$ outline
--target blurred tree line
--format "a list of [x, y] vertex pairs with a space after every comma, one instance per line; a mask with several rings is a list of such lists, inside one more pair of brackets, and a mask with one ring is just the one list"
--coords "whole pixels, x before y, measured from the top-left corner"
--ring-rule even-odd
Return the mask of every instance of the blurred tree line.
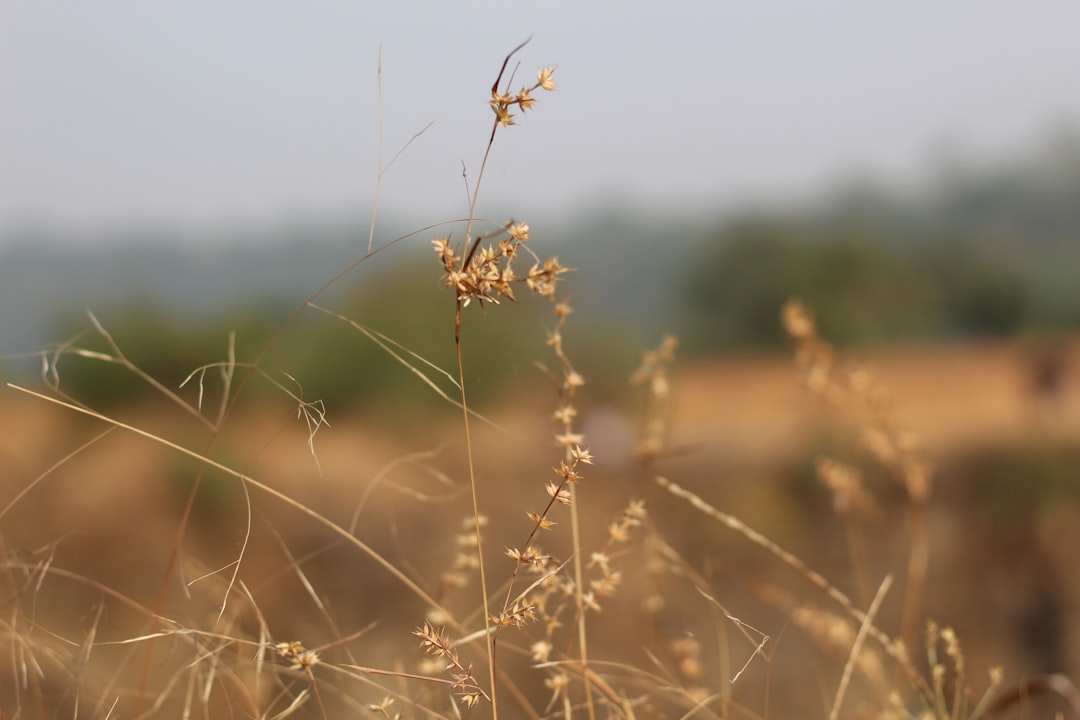
[[[169, 389], [177, 389], [196, 368], [225, 362], [229, 336], [235, 334], [236, 363], [233, 388], [255, 358], [269, 379], [256, 375], [243, 391], [247, 401], [270, 402], [286, 398], [275, 382], [307, 401], [322, 400], [335, 410], [345, 407], [378, 414], [381, 422], [409, 424], [420, 414], [454, 410], [414, 373], [420, 370], [451, 399], [460, 399], [455, 384], [431, 364], [456, 376], [453, 292], [441, 286], [440, 269], [433, 255], [408, 253], [377, 268], [360, 268], [351, 279], [321, 296], [287, 325], [283, 325], [300, 302], [294, 298], [250, 299], [213, 314], [187, 314], [149, 298], [130, 298], [109, 305], [96, 316], [131, 363]], [[525, 309], [491, 306], [467, 308], [463, 324], [463, 354], [471, 397], [477, 405], [513, 391], [516, 376], [527, 370], [527, 382], [535, 382], [538, 374], [531, 360], [545, 358], [545, 332], [550, 323], [550, 306], [524, 297]], [[59, 362], [62, 389], [94, 408], [158, 401], [142, 379], [118, 364], [67, 353]], [[115, 354], [107, 339], [89, 328], [86, 318], [68, 315], [62, 322], [65, 337], [78, 337], [77, 346], [99, 353]], [[217, 404], [221, 387], [220, 371], [213, 368], [204, 375], [207, 405]], [[199, 384], [191, 380], [180, 393], [194, 403]]]
[[1009, 167], [978, 171], [953, 168], [934, 184], [915, 195], [886, 191], [867, 184], [842, 192], [832, 201], [804, 210], [760, 210], [717, 225], [701, 238], [684, 266], [681, 300], [682, 337], [695, 351], [776, 347], [783, 341], [776, 321], [778, 309], [788, 297], [799, 296], [815, 311], [826, 335], [844, 344], [939, 340], [958, 337], [1005, 337], [1028, 331], [1071, 329], [1080, 325], [1080, 297], [1075, 276], [1080, 268], [1080, 139], [1067, 135], [1039, 158]]
[[[552, 238], [563, 261], [579, 269], [565, 287], [575, 311], [566, 338], [594, 391], [606, 396], [621, 389], [641, 347], [654, 346], [663, 332], [675, 332], [690, 353], [786, 348], [778, 323], [779, 308], [789, 297], [799, 296], [815, 311], [824, 334], [841, 344], [929, 341], [968, 336], [1005, 337], [1027, 332], [1075, 329], [1080, 323], [1080, 299], [1075, 277], [1080, 266], [1080, 139], [1066, 134], [1037, 157], [992, 169], [953, 167], [912, 193], [864, 183], [804, 207], [766, 207], [711, 222], [620, 216], [610, 208], [557, 232], [538, 221], [539, 253], [550, 254]], [[367, 232], [340, 231], [341, 244], [315, 248], [308, 227], [287, 247], [218, 251], [212, 265], [176, 254], [168, 263], [141, 258], [138, 290], [122, 291], [122, 271], [114, 284], [86, 278], [91, 261], [123, 270], [127, 253], [74, 260], [66, 270], [41, 260], [55, 289], [58, 276], [114, 291], [103, 307], [87, 300], [134, 364], [172, 388], [198, 366], [223, 360], [228, 333], [236, 331], [239, 362], [251, 361], [305, 295], [357, 256], [357, 240]], [[262, 367], [291, 388], [286, 372], [298, 381], [306, 399], [327, 398], [392, 414], [447, 407], [407, 369], [369, 338], [338, 318], [308, 308], [275, 342]], [[424, 241], [375, 258], [337, 286], [319, 302], [448, 370], [453, 369], [453, 296], [439, 285], [440, 272]], [[530, 309], [495, 307], [467, 314], [466, 357], [474, 399], [504, 396], [517, 385], [537, 383], [536, 362], [550, 359], [543, 340], [551, 322], [549, 306], [528, 302]], [[145, 398], [147, 387], [121, 368], [71, 356], [61, 362], [63, 386], [95, 407]], [[42, 283], [8, 266], [26, 308], [36, 303], [21, 296]], [[69, 310], [59, 326], [59, 337], [68, 337], [87, 322]], [[151, 291], [174, 286], [173, 297], [163, 300]], [[107, 351], [102, 338], [85, 338], [92, 349]], [[271, 392], [260, 380], [249, 393]], [[207, 301], [223, 288], [233, 295]]]

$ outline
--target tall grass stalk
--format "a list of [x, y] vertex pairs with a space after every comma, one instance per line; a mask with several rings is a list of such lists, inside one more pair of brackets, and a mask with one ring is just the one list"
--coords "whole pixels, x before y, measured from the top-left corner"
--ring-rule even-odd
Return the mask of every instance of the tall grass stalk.
[[[495, 645], [496, 637], [492, 630], [492, 616], [489, 604], [488, 569], [484, 557], [484, 544], [472, 433], [462, 349], [462, 310], [476, 297], [481, 305], [487, 297], [479, 278], [473, 278], [476, 292], [463, 292], [460, 286], [455, 298], [454, 329], [455, 352], [460, 392], [468, 478], [472, 503], [473, 521], [479, 565], [480, 586], [490, 687], [489, 691], [493, 718], [499, 718], [497, 670]], [[469, 194], [470, 204], [465, 233], [465, 249], [460, 269], [468, 273], [484, 237], [480, 234], [474, 239], [472, 234], [483, 177], [498, 129], [512, 124], [509, 113], [509, 106], [516, 103], [524, 111], [528, 101], [523, 104], [521, 95], [511, 101], [507, 92], [500, 92], [500, 86], [512, 57], [527, 44], [527, 40], [513, 49], [505, 58], [491, 89], [492, 107], [496, 114], [475, 182]], [[522, 90], [527, 99], [529, 91]], [[530, 90], [540, 87], [540, 82]]]

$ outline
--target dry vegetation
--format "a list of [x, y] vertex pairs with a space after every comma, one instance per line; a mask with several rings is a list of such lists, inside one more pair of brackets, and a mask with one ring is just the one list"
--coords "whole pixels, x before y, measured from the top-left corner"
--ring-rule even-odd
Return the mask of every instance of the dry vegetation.
[[[42, 355], [45, 389], [4, 388], [2, 445], [0, 718], [204, 717], [209, 718], [556, 718], [728, 718], [801, 717], [972, 718], [1079, 708], [1075, 691], [1063, 675], [1002, 677], [1025, 666], [966, 653], [967, 639], [926, 611], [952, 608], [936, 557], [951, 558], [934, 512], [936, 467], [931, 453], [900, 418], [889, 393], [865, 366], [848, 363], [817, 333], [811, 311], [792, 301], [781, 318], [795, 348], [795, 367], [746, 366], [716, 370], [677, 373], [673, 338], [644, 354], [630, 382], [639, 400], [632, 451], [621, 454], [619, 423], [595, 422], [596, 449], [583, 399], [589, 389], [563, 342], [563, 326], [573, 320], [559, 260], [534, 254], [526, 222], [484, 222], [475, 215], [486, 162], [496, 140], [554, 87], [552, 68], [540, 69], [531, 83], [513, 90], [518, 48], [507, 57], [490, 92], [495, 117], [460, 240], [449, 233], [432, 241], [448, 302], [416, 312], [443, 313], [454, 331], [457, 367], [438, 368], [353, 319], [308, 299], [285, 325], [322, 311], [379, 344], [446, 403], [447, 416], [415, 433], [385, 435], [376, 418], [338, 418], [270, 359], [276, 337], [250, 359], [231, 345], [220, 363], [195, 370], [184, 389], [167, 388], [144, 376], [148, 394], [167, 403], [107, 417], [63, 394], [61, 364], [75, 360], [114, 364], [141, 375], [106, 329], [92, 322], [89, 331], [105, 338], [111, 352], [86, 352], [78, 339]], [[472, 407], [462, 349], [486, 313], [536, 312], [548, 312], [548, 350], [534, 383], [493, 408]], [[798, 459], [815, 429], [847, 439], [804, 469], [821, 484], [792, 489], [761, 482], [736, 493], [717, 455]], [[244, 404], [248, 382], [275, 385], [284, 399], [275, 409]], [[363, 269], [396, 241], [370, 251], [326, 286]], [[954, 441], [951, 422], [922, 424]], [[973, 630], [980, 650], [997, 647]], [[741, 409], [729, 420], [718, 407]], [[797, 376], [806, 388], [789, 394]], [[1058, 705], [1036, 705], [1049, 694]]]

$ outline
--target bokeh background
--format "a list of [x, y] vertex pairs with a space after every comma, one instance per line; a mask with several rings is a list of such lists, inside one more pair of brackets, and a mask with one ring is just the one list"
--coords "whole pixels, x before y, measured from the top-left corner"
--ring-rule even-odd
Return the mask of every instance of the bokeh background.
[[[644, 350], [670, 332], [680, 339], [668, 438], [681, 449], [665, 471], [810, 558], [839, 586], [865, 602], [885, 570], [903, 570], [902, 553], [872, 533], [855, 540], [813, 472], [822, 452], [870, 465], [846, 425], [800, 385], [778, 317], [785, 299], [801, 297], [844, 356], [866, 362], [894, 394], [897, 416], [920, 435], [937, 467], [930, 526], [934, 549], [926, 610], [970, 639], [974, 668], [1002, 664], [1014, 680], [1046, 671], [1080, 675], [1080, 585], [1075, 563], [1080, 417], [1076, 329], [1080, 322], [1080, 88], [1075, 43], [1080, 7], [1063, 3], [915, 2], [889, 6], [828, 0], [804, 5], [704, 2], [595, 4], [194, 2], [155, 4], [101, 0], [82, 4], [4, 3], [0, 12], [0, 377], [33, 386], [44, 350], [74, 337], [91, 350], [108, 348], [88, 327], [88, 308], [140, 368], [173, 389], [197, 366], [221, 360], [231, 331], [241, 360], [250, 360], [306, 296], [375, 245], [408, 236], [337, 282], [319, 301], [449, 368], [453, 363], [452, 314], [428, 240], [462, 225], [412, 232], [465, 216], [492, 124], [487, 95], [505, 53], [527, 38], [513, 86], [531, 82], [540, 67], [556, 65], [557, 90], [497, 137], [480, 193], [479, 216], [529, 222], [534, 249], [577, 269], [566, 284], [574, 308], [566, 343], [589, 383], [584, 416], [604, 478], [604, 504], [646, 492], [632, 462], [636, 401], [627, 381]], [[304, 431], [267, 421], [281, 395], [268, 386], [252, 386], [252, 407], [233, 419], [229, 461], [264, 468], [293, 493], [328, 508], [349, 506], [386, 462], [454, 439], [454, 412], [376, 345], [327, 315], [307, 310], [277, 342], [267, 362], [300, 381], [305, 398], [325, 401], [329, 417], [321, 477], [297, 436], [286, 459], [266, 449]], [[155, 521], [139, 528], [149, 586], [116, 573], [108, 582], [153, 595], [193, 470], [180, 461], [150, 460], [127, 444], [68, 470], [1, 520], [7, 541], [27, 550], [77, 531], [107, 550], [131, 546], [120, 518], [139, 511]], [[546, 309], [529, 302], [472, 317], [473, 398], [522, 444], [517, 453], [492, 440], [491, 473], [512, 460], [543, 468], [550, 389], [533, 362], [545, 360]], [[5, 387], [0, 392], [3, 503], [96, 429]], [[127, 370], [72, 356], [62, 363], [62, 388], [90, 406], [198, 445], [198, 430]], [[786, 615], [745, 589], [774, 572], [752, 568], [738, 540], [703, 528], [698, 537], [674, 521], [696, 565], [735, 577], [743, 613], [779, 633]], [[205, 496], [195, 539], [211, 557], [234, 525], [238, 495]], [[393, 527], [373, 530], [407, 557], [428, 552]], [[889, 536], [903, 544], [904, 503], [884, 493], [896, 505]], [[497, 491], [491, 501], [520, 509], [518, 492]], [[68, 559], [94, 568], [87, 544]], [[289, 542], [319, 547], [318, 534]], [[368, 614], [393, 614], [383, 601]]]

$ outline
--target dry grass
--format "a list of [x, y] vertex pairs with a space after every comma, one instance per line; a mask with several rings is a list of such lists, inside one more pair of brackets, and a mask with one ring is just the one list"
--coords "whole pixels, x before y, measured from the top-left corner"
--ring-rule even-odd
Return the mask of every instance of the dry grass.
[[[863, 366], [847, 366], [815, 329], [809, 310], [793, 302], [782, 319], [796, 346], [796, 368], [828, 414], [846, 418], [864, 453], [818, 459], [816, 471], [835, 512], [810, 545], [786, 544], [782, 525], [766, 532], [712, 500], [717, 479], [701, 473], [697, 450], [681, 419], [716, 428], [706, 392], [679, 390], [673, 338], [646, 353], [630, 381], [640, 398], [639, 430], [632, 465], [594, 465], [581, 401], [588, 388], [562, 338], [572, 310], [560, 285], [569, 269], [534, 253], [526, 222], [485, 222], [476, 215], [482, 180], [497, 137], [533, 108], [536, 93], [555, 89], [551, 67], [514, 91], [518, 47], [507, 56], [490, 91], [494, 122], [474, 181], [460, 241], [447, 234], [432, 240], [447, 297], [446, 307], [416, 309], [444, 314], [454, 332], [457, 367], [441, 368], [317, 300], [322, 291], [403, 239], [369, 248], [369, 252], [302, 303], [281, 329], [316, 311], [339, 319], [343, 332], [359, 332], [397, 358], [403, 369], [444, 400], [449, 412], [429, 437], [382, 434], [376, 419], [335, 418], [332, 400], [305, 398], [302, 381], [273, 366], [274, 337], [248, 360], [228, 342], [221, 362], [194, 370], [185, 389], [166, 388], [126, 359], [118, 340], [92, 318], [88, 331], [104, 338], [110, 351], [91, 353], [77, 339], [43, 355], [43, 389], [5, 388], [2, 510], [0, 718], [102, 717], [384, 718], [809, 717], [973, 718], [1018, 707], [1040, 691], [1071, 697], [1064, 678], [1021, 684], [990, 706], [1002, 672], [972, 673], [955, 631], [927, 622], [934, 464], [881, 385]], [[463, 349], [486, 312], [534, 312], [548, 312], [548, 351], [536, 383], [506, 408], [473, 408]], [[122, 366], [172, 407], [172, 414], [131, 409], [125, 417], [103, 415], [62, 393], [60, 367], [73, 358]], [[841, 526], [863, 583], [831, 579], [805, 559], [837, 536]], [[277, 411], [245, 406], [243, 390], [254, 381], [274, 386], [282, 399]], [[758, 438], [752, 418], [725, 432], [788, 450], [789, 437]], [[800, 418], [785, 395], [758, 405]], [[869, 524], [888, 549], [879, 558], [864, 529]], [[758, 507], [758, 520], [776, 522], [777, 507]], [[886, 474], [891, 484], [867, 482], [871, 467]], [[506, 308], [520, 294], [541, 300]]]

